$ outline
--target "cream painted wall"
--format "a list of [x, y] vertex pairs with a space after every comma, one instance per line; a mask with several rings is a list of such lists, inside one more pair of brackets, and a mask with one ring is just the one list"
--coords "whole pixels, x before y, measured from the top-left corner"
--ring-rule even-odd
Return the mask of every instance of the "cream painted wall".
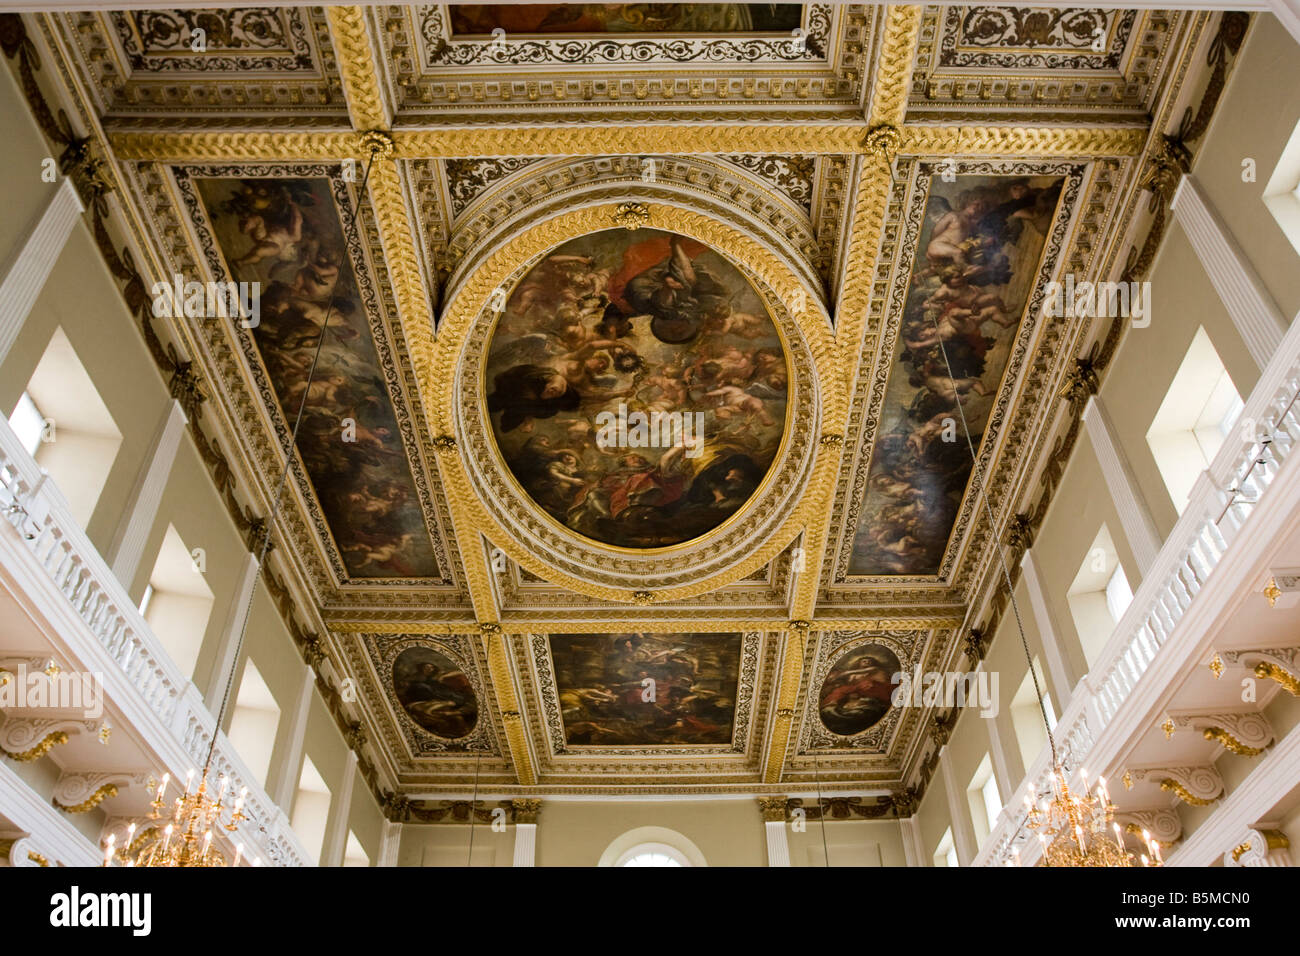
[[[83, 220], [76, 227], [0, 370], [0, 410], [8, 417], [57, 328], [62, 327], [122, 435], [122, 442], [87, 529], [91, 541], [107, 556], [135, 488], [148, 467], [148, 457], [169, 402], [168, 390]], [[239, 609], [232, 603], [249, 553], [188, 434], [181, 442], [133, 581], [122, 582], [135, 602], [141, 598], [168, 525], [173, 524], [189, 548], [203, 547], [206, 561], [205, 580], [215, 597], [195, 672], [195, 684], [204, 692], [216, 660], [217, 644]], [[3, 190], [4, 215], [0, 217], [0, 261], [8, 261], [57, 186], [39, 182], [39, 160], [48, 152], [8, 69], [0, 72], [0, 136], [4, 140], [9, 171], [32, 169], [30, 178], [10, 175]], [[247, 634], [245, 655], [251, 653], [282, 711], [270, 776], [289, 754], [287, 730], [306, 666], [264, 587], [259, 585]], [[309, 754], [335, 795], [341, 788], [347, 752], [342, 736], [315, 691], [301, 751]], [[373, 862], [379, 855], [383, 817], [358, 772], [349, 814], [349, 827]], [[94, 813], [74, 816], [75, 821], [98, 834]], [[290, 816], [292, 795], [284, 810]]]
[[653, 826], [677, 831], [697, 845], [709, 866], [765, 866], [767, 861], [764, 827], [756, 799], [687, 801], [680, 800], [609, 802], [544, 800], [537, 827], [537, 863], [541, 866], [595, 866], [609, 845], [619, 836], [635, 828]]
[[933, 856], [945, 833], [952, 824], [946, 792], [944, 770], [941, 766], [937, 767], [926, 788], [916, 815], [923, 855], [922, 866], [933, 866]]
[[[1262, 203], [1262, 197], [1282, 149], [1300, 121], [1300, 61], [1295, 40], [1268, 14], [1257, 16], [1192, 169], [1206, 194], [1246, 254], [1288, 321], [1300, 311], [1300, 274], [1295, 251]], [[1255, 158], [1258, 172], [1254, 183], [1241, 182], [1242, 159]]]
[[906, 860], [900, 827], [898, 821], [838, 820], [831, 819], [825, 826], [823, 847], [823, 829], [821, 821], [809, 821], [803, 833], [792, 832], [787, 823], [787, 835], [792, 866], [825, 866], [829, 856], [829, 866], [906, 866]]
[[[57, 188], [58, 183], [46, 183], [41, 180], [41, 161], [51, 155], [10, 71], [5, 69], [6, 79], [0, 83], [0, 115], [5, 132], [4, 149], [7, 187], [4, 191], [4, 215], [0, 216], [0, 269], [6, 269], [42, 213]], [[6, 414], [12, 406], [11, 402], [5, 405]]]
[[[494, 832], [488, 823], [473, 826], [471, 849], [471, 827], [467, 825], [441, 824], [404, 826], [398, 854], [398, 866], [494, 867], [511, 867], [513, 863], [515, 828], [510, 824], [502, 831]], [[546, 824], [538, 825], [539, 839]]]
[[78, 223], [0, 370], [0, 410], [8, 417], [57, 328], [62, 328], [121, 433], [122, 441], [86, 531], [101, 553], [108, 552], [120, 516], [128, 503], [142, 463], [154, 440], [155, 431], [168, 399], [166, 388], [84, 222]]

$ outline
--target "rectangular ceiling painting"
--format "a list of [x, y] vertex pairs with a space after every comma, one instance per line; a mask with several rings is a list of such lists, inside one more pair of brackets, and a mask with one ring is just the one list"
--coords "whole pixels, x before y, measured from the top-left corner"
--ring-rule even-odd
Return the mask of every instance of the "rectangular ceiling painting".
[[550, 635], [550, 647], [566, 742], [571, 745], [622, 746], [728, 744], [732, 740], [739, 680], [742, 634], [607, 633]]
[[937, 574], [972, 473], [971, 452], [963, 432], [963, 418], [973, 446], [978, 449], [996, 400], [1026, 305], [1032, 295], [1046, 238], [1053, 223], [1064, 180], [1058, 176], [956, 175], [950, 183], [933, 176], [907, 290], [899, 332], [849, 562], [850, 575], [910, 574]]
[[[290, 428], [305, 393], [307, 397], [297, 447], [349, 576], [357, 578], [407, 578], [436, 576], [439, 570], [385, 380], [385, 375], [343, 232], [339, 211], [327, 178], [262, 179], [198, 178], [194, 179], [231, 278], [238, 282], [256, 283], [261, 320], [251, 332], [286, 424]], [[328, 313], [328, 332], [309, 385], [309, 370]]]
[[498, 29], [510, 34], [672, 33], [677, 34], [789, 32], [800, 26], [802, 11], [801, 4], [737, 4], [640, 3], [636, 4], [517, 4], [457, 5], [450, 7], [453, 35], [462, 36], [487, 35]]

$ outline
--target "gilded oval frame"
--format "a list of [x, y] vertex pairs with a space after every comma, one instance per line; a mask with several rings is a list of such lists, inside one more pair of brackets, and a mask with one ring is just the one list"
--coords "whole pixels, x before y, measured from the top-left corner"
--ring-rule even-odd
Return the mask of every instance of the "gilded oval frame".
[[[803, 528], [822, 414], [821, 384], [831, 370], [832, 340], [819, 296], [802, 282], [794, 270], [756, 238], [717, 218], [677, 204], [678, 196], [650, 204], [648, 227], [673, 231], [705, 243], [732, 262], [756, 288], [785, 344], [791, 391], [782, 445], [760, 488], [737, 514], [703, 537], [652, 551], [621, 548], [589, 539], [563, 528], [522, 492], [501, 459], [483, 407], [481, 372], [483, 355], [497, 320], [489, 302], [494, 289], [512, 287], [543, 255], [573, 238], [618, 226], [619, 203], [600, 199], [529, 226], [499, 244], [462, 278], [448, 305], [438, 332], [429, 397], [433, 424], [444, 437], [438, 464], [459, 523], [478, 531], [526, 570], [563, 587], [604, 600], [653, 602], [691, 597], [744, 577], [774, 558]], [[793, 311], [787, 303], [804, 305]]]

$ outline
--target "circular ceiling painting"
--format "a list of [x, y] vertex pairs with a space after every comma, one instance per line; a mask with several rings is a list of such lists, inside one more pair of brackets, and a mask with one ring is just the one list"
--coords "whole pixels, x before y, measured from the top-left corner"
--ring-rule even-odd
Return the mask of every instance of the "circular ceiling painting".
[[762, 483], [779, 450], [785, 425], [789, 374], [783, 342], [759, 295], [733, 263], [701, 242], [657, 230], [611, 229], [573, 239], [552, 251], [525, 275], [510, 295], [490, 304], [500, 312], [488, 347], [484, 377], [487, 407], [498, 448], [510, 472], [532, 501], [569, 530], [605, 544], [634, 550], [670, 546], [707, 534], [742, 509]]
[[394, 660], [392, 667], [393, 689], [398, 701], [409, 717], [422, 728], [442, 738], [454, 740], [468, 735], [475, 727], [478, 714], [476, 697], [471, 683], [459, 665], [443, 654], [423, 645], [405, 648]]
[[845, 736], [856, 735], [876, 724], [890, 709], [894, 675], [901, 671], [900, 661], [893, 651], [879, 644], [870, 643], [857, 646], [840, 656], [829, 670], [822, 683], [818, 702], [820, 719], [825, 727], [834, 734]]

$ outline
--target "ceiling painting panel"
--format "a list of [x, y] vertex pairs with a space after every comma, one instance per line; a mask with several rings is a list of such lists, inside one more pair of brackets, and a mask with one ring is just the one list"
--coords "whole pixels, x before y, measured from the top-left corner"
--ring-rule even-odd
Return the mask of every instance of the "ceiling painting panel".
[[1026, 304], [1038, 280], [1043, 248], [1054, 222], [1063, 182], [1060, 177], [953, 176], [932, 178], [901, 320], [901, 325], [849, 565], [852, 574], [937, 574], [972, 470], [972, 449], [966, 437], [978, 448], [1008, 364]]
[[789, 374], [781, 340], [760, 298], [734, 265], [704, 244], [657, 230], [615, 229], [566, 242], [536, 265], [510, 294], [489, 345], [485, 381], [492, 382], [485, 397], [498, 447], [516, 481], [552, 518], [581, 535], [622, 548], [660, 548], [701, 536], [739, 512], [762, 483], [781, 445]]
[[498, 29], [511, 33], [530, 34], [634, 33], [713, 34], [763, 32], [789, 32], [801, 25], [802, 6], [798, 4], [723, 4], [640, 3], [636, 4], [517, 4], [457, 5], [449, 7], [453, 36], [489, 35]]
[[[259, 322], [250, 334], [285, 423], [292, 424], [301, 406], [304, 412], [297, 442], [298, 451], [349, 578], [404, 578], [437, 577], [439, 569], [388, 386], [392, 370], [386, 369], [376, 346], [372, 279], [360, 275], [348, 249], [334, 189], [326, 178], [251, 178], [184, 176], [194, 187], [209, 225], [201, 234], [213, 242], [207, 254], [222, 257], [221, 273], [249, 286], [257, 299]], [[320, 343], [311, 385], [306, 384]]]

